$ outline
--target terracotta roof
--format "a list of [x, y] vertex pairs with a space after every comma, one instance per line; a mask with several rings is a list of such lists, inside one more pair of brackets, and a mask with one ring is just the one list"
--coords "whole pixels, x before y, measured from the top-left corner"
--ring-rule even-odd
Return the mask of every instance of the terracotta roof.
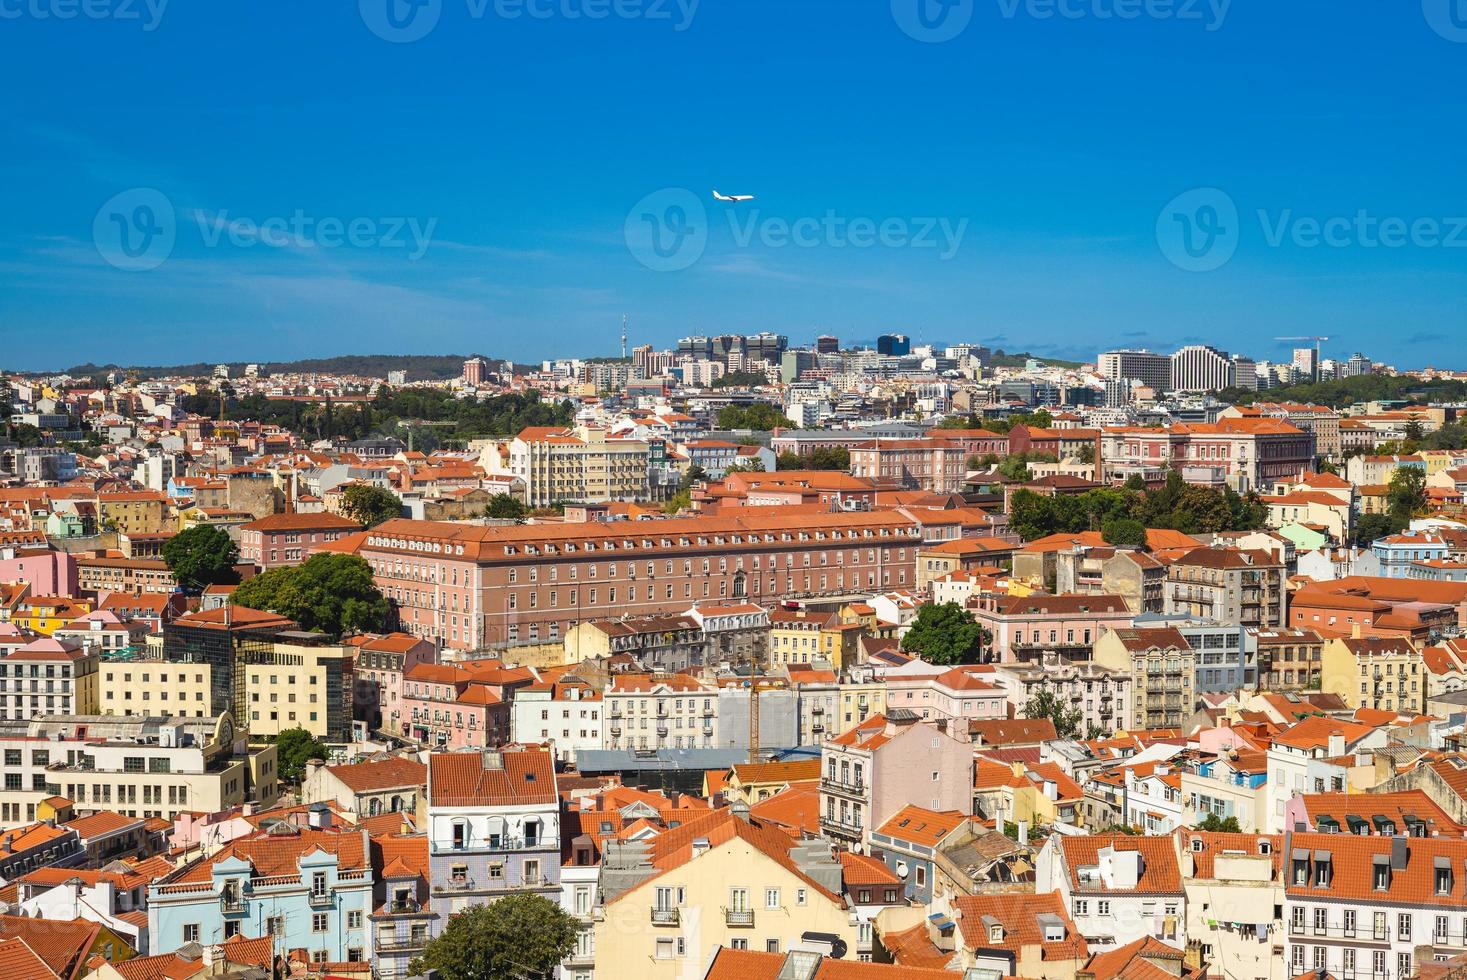
[[1031, 719], [968, 720], [968, 729], [970, 736], [975, 736], [983, 745], [996, 747], [1037, 744], [1044, 741], [1056, 739], [1057, 735], [1053, 721], [1047, 718]]
[[760, 820], [786, 828], [795, 837], [817, 836], [821, 833], [820, 822], [821, 805], [818, 779], [792, 783], [783, 790], [752, 805], [750, 809], [752, 815]]
[[1184, 635], [1175, 627], [1159, 627], [1155, 628], [1129, 628], [1117, 629], [1113, 631], [1129, 651], [1142, 652], [1152, 649], [1168, 649], [1175, 648], [1181, 651], [1191, 651], [1192, 647]]
[[1082, 882], [1079, 871], [1081, 867], [1095, 867], [1099, 865], [1098, 852], [1108, 846], [1118, 852], [1140, 852], [1142, 868], [1136, 888], [1126, 890], [1139, 894], [1177, 894], [1182, 892], [1182, 883], [1172, 839], [1168, 837], [1146, 837], [1117, 834], [1062, 837], [1060, 843], [1070, 875], [1072, 891], [1078, 894], [1106, 893], [1110, 890], [1099, 877]]
[[9, 980], [58, 980], [58, 974], [20, 938], [11, 938], [0, 942], [0, 975]]
[[[1288, 837], [1292, 855], [1307, 852], [1312, 866], [1319, 852], [1329, 852], [1332, 871], [1328, 881], [1321, 883], [1312, 868], [1304, 885], [1295, 884], [1292, 871], [1286, 875], [1285, 888], [1288, 895], [1301, 898], [1327, 894], [1332, 900], [1356, 901], [1370, 903], [1381, 900], [1384, 893], [1375, 887], [1375, 867], [1382, 862], [1390, 869], [1388, 892], [1390, 902], [1395, 905], [1432, 905], [1461, 909], [1467, 902], [1467, 876], [1461, 873], [1467, 863], [1467, 840], [1452, 838], [1430, 838], [1367, 836], [1344, 833], [1334, 834], [1296, 832]], [[1447, 861], [1452, 872], [1449, 891], [1438, 895], [1435, 880], [1435, 865], [1439, 859]], [[1402, 868], [1391, 861], [1393, 848], [1403, 845], [1406, 850], [1406, 860]]]
[[848, 890], [851, 886], [866, 885], [900, 885], [902, 880], [879, 859], [849, 851], [841, 851], [839, 855], [843, 871], [843, 879]]
[[326, 511], [312, 513], [298, 512], [271, 514], [240, 526], [241, 530], [270, 531], [312, 530], [335, 531], [355, 531], [362, 530], [364, 526], [357, 522]]
[[1215, 858], [1220, 855], [1234, 854], [1249, 855], [1263, 855], [1266, 849], [1272, 860], [1274, 881], [1282, 868], [1283, 835], [1275, 835], [1215, 832], [1184, 830], [1179, 832], [1181, 846], [1184, 853], [1190, 855], [1193, 863], [1193, 879], [1213, 879], [1215, 875]]
[[20, 916], [0, 915], [0, 939], [19, 939], [59, 977], [69, 980], [82, 972], [86, 959], [102, 928], [98, 923], [82, 919], [66, 920], [38, 919]]
[[875, 830], [875, 833], [891, 838], [912, 842], [923, 846], [932, 847], [959, 827], [968, 822], [971, 818], [957, 811], [935, 811], [908, 804]]
[[552, 755], [542, 748], [508, 747], [502, 750], [464, 753], [438, 753], [430, 756], [429, 773], [429, 793], [431, 804], [438, 806], [537, 804], [554, 803], [558, 800]]
[[[954, 908], [962, 915], [957, 921], [965, 947], [971, 949], [1003, 948], [1019, 954], [1027, 948], [1038, 947], [1043, 960], [1077, 960], [1083, 963], [1089, 956], [1088, 946], [1070, 918], [1062, 895], [1055, 891], [1043, 894], [960, 895], [953, 899]], [[1064, 924], [1064, 939], [1046, 942], [1043, 925], [1038, 920], [1040, 915], [1058, 917]], [[995, 942], [988, 927], [994, 919], [1002, 929], [1002, 938]]]
[[67, 822], [63, 826], [76, 832], [83, 840], [121, 831], [141, 823], [140, 818], [126, 816], [114, 811], [100, 811], [96, 813]]
[[362, 869], [369, 866], [365, 833], [354, 828], [327, 830], [304, 829], [290, 834], [274, 834], [262, 831], [245, 838], [237, 839], [218, 852], [192, 865], [175, 880], [179, 882], [210, 881], [213, 865], [232, 857], [248, 862], [253, 868], [256, 876], [270, 876], [299, 873], [299, 858], [314, 850], [337, 854], [340, 869]]
[[805, 781], [819, 778], [820, 774], [821, 760], [817, 758], [780, 762], [753, 763], [734, 766], [732, 771], [741, 784], [795, 781]]
[[403, 756], [395, 756], [386, 759], [353, 764], [327, 767], [328, 771], [355, 793], [361, 793], [401, 787], [426, 787], [427, 767], [415, 759]]

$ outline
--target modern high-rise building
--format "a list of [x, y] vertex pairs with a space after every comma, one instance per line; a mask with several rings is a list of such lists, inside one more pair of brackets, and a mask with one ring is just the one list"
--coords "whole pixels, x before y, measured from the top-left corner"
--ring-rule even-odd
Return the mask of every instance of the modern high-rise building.
[[1292, 353], [1292, 362], [1295, 368], [1308, 379], [1317, 379], [1319, 367], [1316, 350], [1312, 348], [1295, 348]]
[[877, 353], [886, 356], [905, 356], [910, 353], [911, 347], [910, 339], [907, 335], [897, 334], [887, 334], [877, 337]]
[[1372, 360], [1361, 353], [1357, 352], [1350, 357], [1345, 366], [1345, 377], [1352, 377], [1373, 374], [1374, 368]]
[[488, 365], [484, 358], [476, 356], [466, 360], [463, 365], [463, 380], [466, 385], [474, 387], [481, 386], [486, 376]]
[[1232, 355], [1234, 374], [1233, 386], [1249, 390], [1258, 390], [1259, 387], [1256, 362], [1252, 359], [1241, 355]]
[[1147, 386], [1159, 391], [1165, 391], [1171, 389], [1171, 356], [1142, 349], [1125, 349], [1104, 352], [1098, 356], [1097, 367], [1102, 377], [1107, 380], [1124, 380]]
[[830, 335], [821, 335], [815, 339], [815, 350], [817, 354], [832, 353], [838, 353], [840, 348], [838, 338]]
[[1228, 353], [1207, 345], [1190, 345], [1180, 349], [1171, 356], [1171, 390], [1179, 392], [1207, 392], [1221, 390], [1235, 385], [1235, 366]]
[[716, 360], [728, 366], [731, 355], [750, 360], [761, 360], [773, 365], [779, 365], [784, 350], [788, 347], [788, 340], [786, 336], [764, 332], [753, 335], [725, 335], [714, 337], [692, 336], [679, 339], [676, 355], [697, 360]]

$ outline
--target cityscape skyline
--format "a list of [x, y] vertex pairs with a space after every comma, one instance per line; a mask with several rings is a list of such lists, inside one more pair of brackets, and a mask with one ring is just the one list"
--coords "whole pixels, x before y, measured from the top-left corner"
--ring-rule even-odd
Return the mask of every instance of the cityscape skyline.
[[[0, 249], [0, 311], [17, 367], [55, 365], [55, 336], [81, 337], [100, 360], [124, 360], [132, 348], [209, 346], [219, 359], [490, 348], [520, 360], [614, 352], [620, 315], [631, 313], [633, 337], [668, 344], [685, 333], [759, 330], [874, 336], [888, 330], [1088, 360], [1099, 346], [1175, 347], [1219, 340], [1263, 358], [1274, 335], [1325, 333], [1406, 368], [1426, 367], [1460, 331], [1464, 292], [1454, 215], [1467, 213], [1454, 165], [1464, 108], [1448, 99], [1467, 49], [1441, 36], [1414, 5], [1316, 4], [1232, 10], [1220, 26], [1157, 19], [1047, 18], [980, 7], [959, 37], [929, 45], [904, 34], [884, 4], [855, 16], [829, 2], [789, 7], [756, 1], [735, 11], [702, 4], [687, 29], [635, 20], [462, 20], [463, 9], [444, 9], [441, 26], [416, 44], [387, 43], [350, 11], [291, 11], [292, 30], [322, 56], [306, 65], [275, 51], [254, 69], [220, 75], [216, 38], [270, 52], [276, 22], [237, 10], [170, 8], [157, 28], [24, 17], [10, 22], [4, 172], [15, 188]], [[137, 214], [131, 191], [155, 191], [173, 216], [171, 252], [157, 268], [133, 271], [110, 264], [96, 237]], [[679, 251], [672, 271], [654, 271], [634, 234], [668, 195], [687, 194], [703, 211], [697, 255]], [[1203, 214], [1229, 218], [1201, 272], [1170, 237], [1184, 229], [1206, 235]], [[1369, 71], [1341, 73], [1334, 56], [1364, 30], [1373, 40]], [[755, 34], [764, 52], [759, 76], [705, 70], [744, 57], [738, 38]], [[361, 245], [330, 246], [331, 222], [368, 221]], [[92, 96], [127, 76], [138, 96], [119, 106]], [[751, 203], [714, 202], [711, 188], [756, 194]], [[897, 232], [865, 248], [862, 221]], [[790, 90], [808, 93], [792, 113], [771, 113]], [[1105, 79], [1099, 97], [1075, 98], [1085, 79]], [[21, 98], [25, 80], [50, 75], [55, 82]], [[274, 219], [290, 230], [283, 239], [259, 232]], [[495, 94], [444, 102], [442, 92]], [[1393, 222], [1413, 230], [1394, 246]]]

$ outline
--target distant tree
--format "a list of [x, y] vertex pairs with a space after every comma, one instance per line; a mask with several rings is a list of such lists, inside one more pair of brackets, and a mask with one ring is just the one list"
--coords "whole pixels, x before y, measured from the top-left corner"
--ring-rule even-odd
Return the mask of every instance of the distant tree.
[[31, 448], [41, 446], [44, 442], [44, 436], [41, 430], [37, 427], [28, 423], [15, 423], [11, 429], [11, 439], [23, 448]]
[[930, 663], [942, 665], [978, 664], [992, 639], [990, 633], [978, 623], [972, 613], [954, 602], [921, 606], [902, 641], [902, 649], [917, 654]]
[[960, 430], [978, 428], [982, 427], [981, 421], [970, 415], [957, 415], [943, 418], [935, 428], [947, 430]]
[[1085, 443], [1080, 447], [1076, 453], [1075, 458], [1078, 462], [1089, 465], [1095, 463], [1095, 447], [1093, 443]]
[[1133, 473], [1127, 479], [1124, 484], [1124, 489], [1135, 492], [1144, 492], [1147, 488], [1144, 478], [1138, 474]]
[[372, 570], [365, 560], [355, 555], [325, 552], [314, 555], [300, 566], [271, 569], [241, 584], [230, 596], [232, 604], [276, 613], [298, 622], [304, 629], [340, 635], [379, 631], [387, 624], [391, 611], [390, 604], [375, 585]]
[[1024, 713], [1026, 718], [1035, 720], [1047, 718], [1054, 724], [1057, 735], [1061, 738], [1073, 738], [1078, 736], [1084, 716], [1080, 709], [1067, 707], [1065, 700], [1048, 688], [1040, 688], [1026, 703]]
[[794, 423], [784, 416], [778, 407], [766, 402], [755, 402], [747, 406], [729, 405], [720, 410], [716, 418], [718, 428], [727, 430], [746, 429], [757, 431], [767, 431], [777, 428], [795, 428]]
[[682, 475], [679, 482], [679, 493], [687, 493], [696, 484], [707, 481], [708, 475], [704, 467], [696, 463], [692, 463]]
[[1147, 529], [1141, 522], [1130, 518], [1116, 518], [1105, 523], [1102, 527], [1102, 537], [1109, 544], [1119, 547], [1146, 548], [1147, 543]]
[[675, 515], [691, 508], [691, 499], [690, 492], [682, 489], [670, 497], [663, 505], [663, 512], [668, 515]]
[[743, 371], [732, 371], [713, 381], [712, 388], [749, 387], [755, 387], [767, 385], [768, 381], [765, 375], [759, 372]]
[[1339, 475], [1340, 471], [1339, 466], [1330, 460], [1322, 456], [1316, 458], [1316, 471], [1322, 474]]
[[441, 980], [507, 980], [511, 978], [547, 980], [575, 947], [580, 927], [574, 918], [552, 901], [529, 892], [508, 896], [486, 905], [473, 905], [451, 917], [440, 934], [428, 942], [421, 955], [413, 960], [408, 971], [416, 976], [434, 970]]
[[808, 459], [791, 450], [787, 450], [776, 455], [776, 470], [803, 470], [809, 468]]
[[489, 518], [504, 520], [522, 520], [528, 515], [529, 509], [520, 499], [509, 493], [502, 492], [492, 495], [486, 508], [486, 514]]
[[1214, 813], [1209, 812], [1197, 825], [1196, 829], [1209, 832], [1240, 833], [1240, 825], [1236, 816], [1231, 816], [1224, 818], [1220, 818]]
[[1356, 543], [1361, 546], [1369, 546], [1377, 539], [1394, 533], [1398, 530], [1395, 526], [1389, 514], [1373, 513], [1367, 513], [1359, 516], [1355, 522], [1354, 529]]
[[1388, 512], [1397, 530], [1408, 528], [1410, 519], [1425, 509], [1427, 499], [1424, 469], [1413, 466], [1400, 466], [1395, 471], [1390, 481], [1387, 496]]
[[316, 739], [313, 735], [302, 728], [294, 727], [280, 732], [275, 741], [277, 752], [277, 771], [281, 779], [291, 783], [298, 783], [304, 775], [306, 763], [312, 759], [320, 759], [324, 761], [329, 758], [329, 747]]
[[401, 499], [389, 490], [372, 484], [356, 483], [346, 487], [342, 494], [341, 510], [343, 515], [362, 524], [369, 529], [401, 515]]
[[163, 547], [163, 558], [178, 584], [186, 589], [199, 589], [208, 585], [236, 582], [238, 578], [235, 566], [239, 559], [238, 548], [226, 532], [211, 525], [199, 524], [182, 530], [167, 540]]
[[813, 450], [809, 459], [809, 468], [815, 470], [848, 471], [850, 467], [850, 457], [849, 450], [845, 447], [818, 447]]

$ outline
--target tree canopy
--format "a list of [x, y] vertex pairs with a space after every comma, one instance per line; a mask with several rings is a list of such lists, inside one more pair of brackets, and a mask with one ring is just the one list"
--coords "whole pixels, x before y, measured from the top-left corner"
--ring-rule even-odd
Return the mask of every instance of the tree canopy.
[[305, 629], [339, 635], [380, 631], [387, 624], [391, 611], [390, 604], [375, 585], [371, 569], [365, 560], [355, 555], [324, 552], [315, 555], [299, 566], [271, 569], [240, 585], [231, 595], [231, 603], [259, 610], [271, 611], [294, 620]]
[[1083, 712], [1077, 708], [1069, 708], [1064, 700], [1057, 694], [1048, 688], [1040, 688], [1029, 698], [1024, 710], [1024, 716], [1029, 719], [1037, 719], [1048, 718], [1054, 725], [1059, 738], [1071, 738], [1078, 737], [1083, 719]]
[[410, 965], [410, 972], [417, 976], [436, 969], [440, 980], [505, 980], [512, 977], [549, 978], [562, 960], [573, 950], [580, 929], [575, 919], [552, 901], [533, 893], [518, 893], [485, 905], [474, 905], [450, 917], [441, 934], [429, 941], [422, 953]]
[[1102, 527], [1102, 537], [1108, 544], [1119, 547], [1145, 548], [1147, 544], [1147, 529], [1140, 521], [1127, 517], [1118, 517], [1106, 522]]
[[978, 623], [972, 613], [954, 602], [921, 606], [902, 641], [902, 649], [917, 654], [930, 663], [942, 665], [955, 665], [979, 663], [992, 638], [988, 631]]
[[781, 470], [817, 470], [848, 471], [850, 466], [849, 450], [844, 447], [817, 447], [807, 456], [791, 451], [781, 452], [776, 459], [776, 469]]
[[520, 499], [509, 493], [502, 492], [492, 495], [486, 508], [486, 516], [494, 519], [507, 520], [522, 520], [528, 515], [529, 509]]
[[795, 428], [794, 423], [783, 415], [778, 407], [766, 402], [755, 402], [747, 406], [729, 405], [719, 411], [716, 418], [716, 424], [719, 429], [732, 430], [744, 429], [756, 431], [767, 431], [777, 428]]
[[1138, 490], [1127, 487], [1102, 487], [1076, 495], [1043, 496], [1024, 489], [1014, 492], [1010, 506], [1010, 528], [1028, 542], [1054, 533], [1078, 533], [1090, 530], [1103, 530], [1106, 524], [1121, 518], [1138, 522], [1145, 528], [1173, 529], [1186, 534], [1258, 529], [1266, 525], [1267, 508], [1255, 495], [1241, 496], [1229, 488], [1218, 490], [1184, 483], [1174, 470], [1163, 487], [1153, 490]]
[[342, 493], [341, 511], [343, 515], [371, 529], [387, 520], [400, 516], [402, 507], [400, 498], [390, 490], [372, 484], [357, 483], [347, 486]]
[[295, 727], [280, 732], [275, 741], [277, 752], [277, 771], [281, 779], [294, 783], [300, 781], [304, 774], [307, 762], [312, 759], [320, 759], [324, 761], [329, 758], [329, 747], [317, 739], [303, 728]]
[[239, 551], [234, 542], [224, 530], [213, 526], [200, 524], [184, 529], [167, 540], [163, 547], [163, 559], [179, 584], [186, 589], [199, 589], [207, 585], [237, 582], [238, 577], [235, 566], [239, 559]]

